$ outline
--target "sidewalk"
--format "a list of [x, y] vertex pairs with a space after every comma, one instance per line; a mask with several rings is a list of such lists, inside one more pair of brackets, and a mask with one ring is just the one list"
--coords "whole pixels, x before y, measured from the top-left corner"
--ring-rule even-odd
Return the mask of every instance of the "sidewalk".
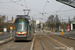
[[3, 34], [3, 32], [0, 32], [0, 34]]
[[0, 45], [10, 41], [14, 38], [10, 39], [12, 38], [7, 38], [9, 39], [2, 40], [0, 41]]
[[58, 35], [64, 37], [70, 38], [75, 40], [75, 34], [74, 33], [72, 34], [73, 33], [64, 32], [64, 35], [62, 35], [62, 32], [50, 32], [56, 35]]

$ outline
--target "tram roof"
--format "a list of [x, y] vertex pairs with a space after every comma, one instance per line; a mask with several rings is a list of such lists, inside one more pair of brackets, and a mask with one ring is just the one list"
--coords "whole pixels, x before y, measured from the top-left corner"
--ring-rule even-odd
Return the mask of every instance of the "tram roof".
[[17, 15], [17, 18], [25, 18], [23, 19], [28, 18], [26, 19], [30, 20], [30, 16], [26, 15]]

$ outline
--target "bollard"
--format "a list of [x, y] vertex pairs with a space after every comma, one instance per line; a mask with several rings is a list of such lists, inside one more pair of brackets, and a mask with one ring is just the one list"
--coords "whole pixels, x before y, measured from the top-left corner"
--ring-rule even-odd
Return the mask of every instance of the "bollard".
[[10, 37], [12, 40], [12, 33]]
[[12, 29], [10, 32], [10, 37], [12, 40]]
[[62, 28], [62, 35], [64, 35], [64, 32]]

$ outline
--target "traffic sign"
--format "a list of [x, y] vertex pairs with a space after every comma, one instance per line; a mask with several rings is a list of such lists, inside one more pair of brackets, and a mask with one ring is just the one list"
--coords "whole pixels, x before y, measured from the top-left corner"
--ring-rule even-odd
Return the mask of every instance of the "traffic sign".
[[70, 26], [68, 24], [66, 31], [67, 29], [67, 32], [70, 32]]
[[67, 29], [67, 32], [70, 32], [70, 29]]
[[13, 26], [10, 26], [10, 30], [14, 29], [13, 28]]
[[4, 32], [7, 32], [7, 28], [4, 28]]
[[71, 27], [69, 26], [68, 24], [67, 29]]

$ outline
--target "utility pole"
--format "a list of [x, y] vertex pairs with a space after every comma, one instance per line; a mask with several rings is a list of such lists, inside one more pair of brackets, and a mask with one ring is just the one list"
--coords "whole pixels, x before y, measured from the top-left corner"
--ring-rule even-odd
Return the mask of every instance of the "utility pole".
[[8, 30], [8, 15], [7, 17], [7, 32]]
[[70, 25], [70, 17], [68, 17], [69, 23], [69, 27]]
[[32, 16], [32, 23], [33, 31], [34, 33], [34, 21]]
[[62, 30], [63, 28], [63, 18], [62, 20]]

